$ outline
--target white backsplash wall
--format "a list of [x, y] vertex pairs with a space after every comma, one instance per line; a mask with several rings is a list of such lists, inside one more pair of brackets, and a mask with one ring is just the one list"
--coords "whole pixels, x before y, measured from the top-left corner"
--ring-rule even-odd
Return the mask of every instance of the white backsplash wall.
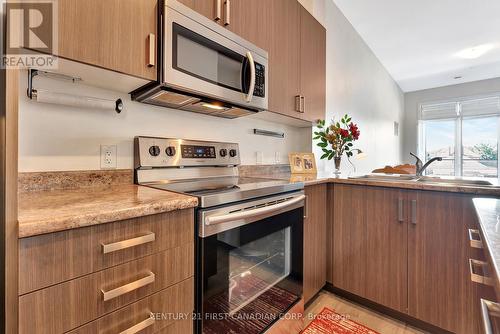
[[[86, 96], [92, 96], [110, 99], [122, 98], [124, 102], [124, 110], [120, 115], [112, 111], [95, 110], [40, 103], [29, 100], [26, 95], [27, 81], [27, 73], [22, 71], [20, 80], [19, 151], [19, 172], [78, 170], [93, 170], [100, 169], [100, 144], [117, 145], [117, 168], [133, 169], [133, 137], [139, 135], [236, 142], [240, 144], [242, 164], [255, 164], [257, 152], [262, 152], [263, 164], [275, 164], [275, 152], [279, 152], [281, 163], [288, 163], [288, 151], [311, 151], [311, 128], [298, 128], [266, 121], [249, 117], [231, 120], [143, 104], [131, 101], [129, 95], [87, 86], [37, 77], [34, 82], [35, 88]], [[253, 135], [253, 128], [259, 128], [267, 130], [285, 132], [285, 139]]]

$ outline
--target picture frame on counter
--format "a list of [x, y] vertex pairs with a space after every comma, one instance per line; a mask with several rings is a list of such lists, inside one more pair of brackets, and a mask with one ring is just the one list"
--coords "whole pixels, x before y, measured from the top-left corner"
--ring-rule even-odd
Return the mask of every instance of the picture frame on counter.
[[317, 169], [316, 162], [314, 153], [304, 153], [294, 152], [289, 154], [289, 161], [292, 174], [317, 174]]

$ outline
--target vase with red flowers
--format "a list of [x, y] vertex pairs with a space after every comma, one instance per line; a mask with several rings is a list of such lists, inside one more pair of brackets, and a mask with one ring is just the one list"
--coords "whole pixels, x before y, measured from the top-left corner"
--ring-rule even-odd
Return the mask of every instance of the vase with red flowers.
[[321, 147], [323, 154], [320, 159], [326, 159], [330, 160], [334, 159], [335, 165], [335, 174], [340, 174], [340, 169], [341, 159], [344, 153], [346, 154], [348, 158], [353, 156], [353, 151], [361, 151], [353, 148], [353, 142], [359, 139], [360, 133], [358, 126], [354, 123], [352, 121], [350, 116], [346, 114], [338, 121], [332, 120], [331, 125], [326, 125], [325, 120], [318, 120], [317, 125], [317, 131], [314, 132], [314, 140], [318, 140], [317, 146]]

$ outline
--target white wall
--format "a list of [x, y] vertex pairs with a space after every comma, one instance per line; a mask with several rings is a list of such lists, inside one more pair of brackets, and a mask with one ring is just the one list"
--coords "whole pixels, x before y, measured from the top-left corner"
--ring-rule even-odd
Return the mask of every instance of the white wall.
[[[256, 119], [246, 118], [230, 120], [132, 102], [128, 95], [82, 85], [78, 85], [44, 78], [35, 78], [36, 87], [62, 92], [113, 99], [120, 97], [124, 100], [125, 109], [120, 115], [112, 111], [101, 111], [46, 104], [30, 101], [26, 96], [27, 80], [22, 79], [28, 75], [23, 71], [20, 82], [19, 157], [19, 171], [95, 170], [100, 168], [100, 144], [112, 144], [117, 145], [118, 156], [117, 161], [118, 168], [133, 168], [133, 137], [137, 135], [189, 138], [220, 141], [238, 142], [240, 145], [242, 164], [256, 164], [256, 151], [263, 151], [263, 163], [275, 163], [275, 152], [280, 152], [282, 164], [288, 162], [288, 151], [310, 151], [311, 143], [311, 128], [297, 128]], [[254, 128], [285, 132], [285, 139], [257, 136], [252, 133]]]
[[[311, 5], [311, 0], [305, 0], [307, 9], [312, 11], [319, 21], [323, 20], [327, 31], [327, 120], [340, 117], [346, 113], [352, 115], [353, 121], [359, 124], [361, 133], [360, 140], [354, 145], [368, 154], [364, 160], [352, 159], [357, 168], [357, 172], [369, 172], [376, 168], [400, 163], [402, 136], [394, 136], [393, 122], [397, 120], [402, 125], [404, 105], [404, 95], [398, 86], [380, 62], [345, 17], [331, 0], [317, 0]], [[329, 162], [320, 162], [319, 166], [320, 170], [333, 170], [333, 161]], [[353, 170], [344, 157], [342, 171]], [[315, 154], [320, 156], [321, 152], [319, 148], [315, 147]]]
[[411, 92], [405, 94], [405, 105], [404, 124], [403, 131], [404, 135], [403, 144], [403, 161], [414, 163], [414, 159], [409, 156], [409, 152], [416, 152], [418, 140], [418, 107], [421, 103], [445, 100], [455, 98], [481, 95], [485, 94], [500, 93], [500, 78], [492, 79], [473, 82], [430, 89]]

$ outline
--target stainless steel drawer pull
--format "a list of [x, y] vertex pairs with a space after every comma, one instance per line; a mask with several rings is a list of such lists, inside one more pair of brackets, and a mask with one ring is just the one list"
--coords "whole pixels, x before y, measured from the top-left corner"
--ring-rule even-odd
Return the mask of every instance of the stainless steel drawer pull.
[[481, 299], [481, 311], [483, 323], [484, 333], [487, 334], [496, 334], [493, 330], [492, 322], [490, 319], [490, 315], [496, 318], [500, 318], [500, 304], [483, 299]]
[[147, 285], [152, 284], [155, 280], [155, 273], [149, 272], [147, 276], [138, 280], [108, 291], [100, 290], [102, 291], [103, 299], [104, 301], [108, 301], [115, 298], [138, 289]]
[[222, 0], [216, 0], [216, 8], [215, 21], [219, 21], [221, 18], [221, 12]]
[[301, 112], [302, 102], [302, 100], [300, 95], [296, 95], [298, 96], [295, 96], [295, 111], [297, 112]]
[[304, 200], [304, 213], [303, 218], [306, 219], [308, 218], [308, 211], [309, 213], [308, 206], [308, 195], [305, 195]]
[[147, 243], [152, 242], [155, 240], [155, 234], [153, 233], [148, 233], [148, 234], [138, 237], [126, 240], [108, 244], [102, 244], [103, 252], [103, 254], [106, 254], [121, 250], [128, 248], [133, 247]]
[[404, 222], [404, 217], [403, 200], [404, 199], [400, 198], [398, 200], [398, 222]]
[[483, 247], [483, 245], [479, 231], [480, 230], [472, 229], [468, 229], [470, 243], [471, 247], [476, 248], [482, 249]]
[[[490, 286], [494, 285], [493, 279], [489, 276], [488, 275], [488, 264], [487, 262], [471, 259], [469, 259], [469, 260], [471, 279], [474, 282]], [[481, 271], [484, 275], [477, 273], [476, 268]]]
[[149, 318], [123, 331], [118, 334], [134, 334], [139, 332], [153, 325], [155, 320], [151, 317], [147, 317]]
[[151, 33], [148, 36], [148, 61], [147, 65], [148, 67], [152, 67], [155, 66], [155, 53], [156, 41], [155, 34]]
[[411, 200], [411, 223], [414, 225], [418, 224], [417, 223], [417, 200]]
[[224, 25], [226, 26], [230, 25], [231, 21], [230, 15], [231, 11], [230, 7], [231, 5], [230, 0], [225, 0], [225, 16]]

